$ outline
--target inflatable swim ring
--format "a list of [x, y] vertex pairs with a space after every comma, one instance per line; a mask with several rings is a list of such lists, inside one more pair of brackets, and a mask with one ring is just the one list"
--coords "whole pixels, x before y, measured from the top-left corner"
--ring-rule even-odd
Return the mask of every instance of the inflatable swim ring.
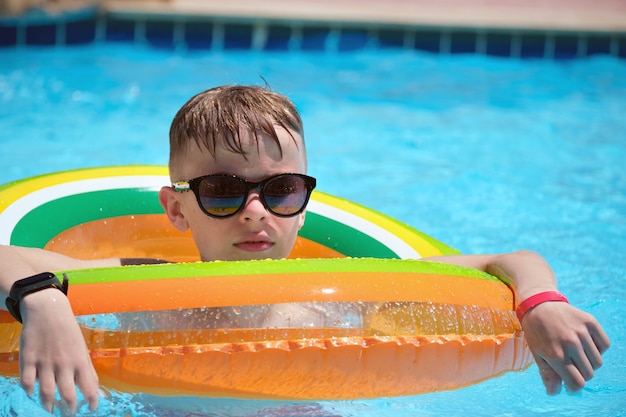
[[[406, 395], [458, 388], [507, 372], [525, 369], [532, 360], [513, 310], [513, 292], [496, 278], [476, 270], [415, 260], [419, 257], [455, 253], [453, 249], [393, 219], [353, 203], [314, 191], [306, 218], [291, 259], [200, 263], [190, 235], [178, 233], [168, 222], [155, 196], [160, 186], [169, 183], [166, 167], [132, 166], [69, 171], [17, 181], [0, 187], [0, 243], [46, 248], [78, 257], [157, 257], [186, 263], [65, 271], [70, 281], [69, 299], [82, 329], [102, 384], [118, 390], [173, 395], [192, 395], [286, 399], [348, 399]], [[5, 311], [0, 312], [0, 375], [17, 375], [20, 326]]]

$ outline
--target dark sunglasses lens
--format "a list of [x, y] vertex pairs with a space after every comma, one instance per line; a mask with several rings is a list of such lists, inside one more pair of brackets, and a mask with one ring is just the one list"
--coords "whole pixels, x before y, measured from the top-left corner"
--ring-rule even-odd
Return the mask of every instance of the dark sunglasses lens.
[[246, 185], [241, 181], [235, 178], [226, 176], [215, 176], [203, 179], [199, 185], [199, 198], [202, 208], [208, 213], [214, 216], [219, 217], [229, 216], [237, 212], [244, 202], [247, 192]]
[[305, 179], [299, 176], [293, 175], [284, 175], [272, 179], [265, 184], [263, 191], [263, 197], [266, 204], [270, 211], [279, 216], [288, 216], [293, 215], [301, 211], [304, 207], [307, 201], [309, 191]]

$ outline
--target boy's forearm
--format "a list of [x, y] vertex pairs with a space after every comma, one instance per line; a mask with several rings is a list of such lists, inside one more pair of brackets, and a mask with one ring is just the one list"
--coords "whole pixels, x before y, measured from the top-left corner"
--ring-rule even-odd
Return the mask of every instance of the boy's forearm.
[[456, 255], [427, 258], [427, 260], [439, 261], [479, 269], [499, 278], [510, 286], [515, 292], [516, 305], [523, 300], [539, 292], [556, 290], [557, 286], [555, 276], [551, 268], [543, 258], [534, 252], [526, 251], [519, 251], [500, 255]]
[[[20, 279], [39, 273], [48, 271], [65, 270], [93, 267], [120, 266], [120, 258], [113, 258], [89, 261], [75, 259], [64, 255], [40, 249], [0, 245], [0, 296], [3, 299], [7, 297], [14, 282]], [[4, 308], [4, 303], [0, 303], [0, 307]]]
[[535, 294], [546, 291], [552, 291], [557, 289], [556, 279], [553, 271], [546, 261], [542, 257], [535, 253], [527, 251], [521, 251], [497, 256], [486, 268], [486, 272], [496, 276], [506, 282], [514, 289], [516, 297], [516, 304]]

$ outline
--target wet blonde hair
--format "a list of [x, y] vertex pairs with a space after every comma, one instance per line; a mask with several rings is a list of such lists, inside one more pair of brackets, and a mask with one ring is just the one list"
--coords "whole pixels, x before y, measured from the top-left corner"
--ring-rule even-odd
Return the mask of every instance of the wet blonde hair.
[[276, 143], [282, 157], [282, 149], [275, 129], [277, 125], [289, 132], [297, 146], [298, 144], [292, 133], [293, 131], [304, 138], [303, 126], [301, 118], [294, 104], [286, 96], [273, 92], [266, 88], [255, 86], [221, 86], [204, 91], [194, 96], [185, 103], [174, 117], [170, 129], [170, 154], [169, 165], [171, 175], [183, 163], [185, 154], [193, 144], [202, 149], [207, 149], [214, 158], [216, 154], [216, 147], [220, 145], [247, 158], [241, 139], [241, 131], [251, 131], [258, 144], [260, 136], [267, 136]]

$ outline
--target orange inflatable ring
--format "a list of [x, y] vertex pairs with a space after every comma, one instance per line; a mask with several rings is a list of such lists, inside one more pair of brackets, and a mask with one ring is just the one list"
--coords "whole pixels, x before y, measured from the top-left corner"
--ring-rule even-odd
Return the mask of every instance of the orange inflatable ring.
[[[172, 395], [191, 395], [286, 399], [349, 399], [407, 395], [458, 388], [507, 372], [526, 368], [532, 360], [513, 310], [512, 291], [496, 278], [476, 270], [410, 259], [456, 252], [449, 247], [393, 219], [347, 201], [318, 192], [313, 195], [302, 231], [290, 260], [199, 263], [190, 236], [173, 231], [155, 198], [158, 187], [169, 182], [165, 167], [133, 166], [71, 171], [27, 179], [0, 187], [0, 243], [42, 247], [85, 258], [108, 256], [164, 258], [185, 263], [64, 271], [70, 281], [69, 299], [81, 325], [95, 367], [103, 385], [120, 390]], [[20, 325], [3, 311], [0, 315], [0, 375], [17, 375]]]

